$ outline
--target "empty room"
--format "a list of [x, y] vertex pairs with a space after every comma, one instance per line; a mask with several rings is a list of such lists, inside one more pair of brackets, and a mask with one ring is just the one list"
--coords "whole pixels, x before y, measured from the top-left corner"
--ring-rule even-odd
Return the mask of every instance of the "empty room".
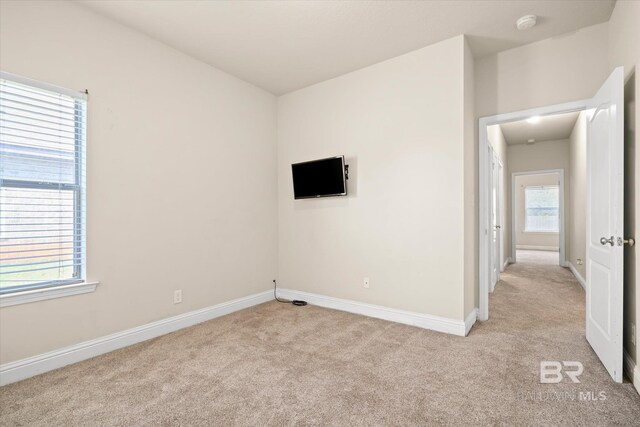
[[230, 426], [637, 425], [640, 418], [640, 352], [637, 235], [640, 212], [638, 158], [637, 68], [640, 61], [640, 0], [416, 1], [0, 0], [0, 426]]

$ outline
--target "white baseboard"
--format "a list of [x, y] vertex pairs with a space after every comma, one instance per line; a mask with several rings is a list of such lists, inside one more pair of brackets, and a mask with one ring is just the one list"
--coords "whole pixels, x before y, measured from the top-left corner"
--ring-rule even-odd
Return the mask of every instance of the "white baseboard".
[[503, 268], [503, 272], [506, 269], [509, 264], [511, 264], [511, 258], [509, 257], [504, 261]]
[[18, 381], [71, 364], [91, 358], [118, 349], [169, 333], [259, 304], [269, 301], [273, 299], [273, 294], [270, 290], [256, 294], [175, 316], [78, 344], [24, 359], [0, 365], [0, 386]]
[[518, 245], [517, 244], [516, 249], [529, 250], [551, 251], [559, 252], [559, 247], [555, 246], [545, 246], [525, 245]]
[[636, 365], [629, 354], [624, 350], [624, 370], [626, 375], [632, 382], [637, 391], [640, 393], [640, 366]]
[[466, 317], [465, 322], [465, 336], [467, 336], [477, 319], [478, 309], [474, 308], [470, 314]]
[[585, 280], [580, 274], [575, 267], [570, 261], [566, 261], [566, 265], [564, 266], [568, 267], [575, 277], [576, 279], [582, 287], [582, 288], [586, 290], [586, 282]]
[[313, 305], [339, 310], [371, 317], [390, 321], [460, 336], [465, 336], [467, 332], [466, 323], [465, 321], [396, 309], [354, 301], [287, 289], [278, 289], [278, 297], [293, 300], [293, 299], [304, 300]]

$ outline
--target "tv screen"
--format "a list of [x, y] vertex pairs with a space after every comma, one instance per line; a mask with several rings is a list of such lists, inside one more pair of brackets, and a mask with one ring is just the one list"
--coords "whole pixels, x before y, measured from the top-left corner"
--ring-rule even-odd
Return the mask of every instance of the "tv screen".
[[344, 158], [342, 155], [330, 158], [322, 159], [300, 163], [292, 164], [292, 169], [294, 192], [294, 198], [298, 199], [324, 197], [331, 196], [342, 196], [347, 194], [345, 170]]

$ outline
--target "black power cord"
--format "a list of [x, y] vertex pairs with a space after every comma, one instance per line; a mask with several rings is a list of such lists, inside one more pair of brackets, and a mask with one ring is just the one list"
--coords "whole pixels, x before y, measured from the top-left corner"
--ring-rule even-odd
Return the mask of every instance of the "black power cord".
[[277, 284], [276, 279], [273, 279], [274, 287], [274, 297], [276, 301], [283, 303], [290, 303], [296, 306], [307, 306], [307, 301], [297, 300], [290, 301], [286, 300], [282, 300], [277, 297]]

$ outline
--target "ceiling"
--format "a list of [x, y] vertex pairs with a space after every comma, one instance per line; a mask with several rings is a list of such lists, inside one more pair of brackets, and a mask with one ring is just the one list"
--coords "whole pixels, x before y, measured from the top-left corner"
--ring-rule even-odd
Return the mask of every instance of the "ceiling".
[[500, 125], [505, 139], [508, 145], [521, 144], [527, 143], [529, 139], [533, 139], [538, 142], [568, 139], [573, 129], [580, 112], [567, 113], [540, 117], [539, 122], [535, 123], [530, 123], [525, 120], [507, 123]]
[[[218, 68], [277, 95], [305, 87], [414, 50], [460, 34], [468, 34], [473, 53], [477, 57], [569, 32], [609, 20], [616, 0], [534, 1], [473, 0], [443, 1], [187, 1], [172, 0], [158, 1], [136, 0], [80, 0], [83, 5]], [[526, 31], [518, 31], [515, 27], [516, 19], [526, 14], [539, 15], [538, 26]]]

